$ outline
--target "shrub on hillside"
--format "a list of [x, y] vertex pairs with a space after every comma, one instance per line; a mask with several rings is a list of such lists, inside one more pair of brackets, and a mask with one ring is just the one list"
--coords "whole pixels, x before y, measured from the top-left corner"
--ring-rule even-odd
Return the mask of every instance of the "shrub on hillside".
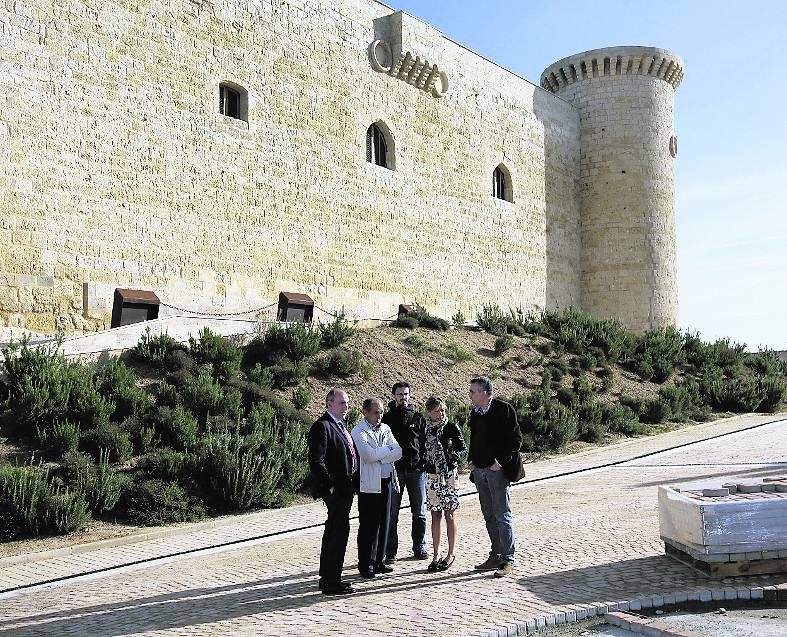
[[785, 393], [785, 380], [771, 376], [738, 376], [731, 378], [704, 379], [702, 390], [713, 407], [737, 413], [756, 412], [760, 411], [769, 412], [775, 411], [784, 399]]
[[406, 314], [400, 316], [390, 324], [393, 326], [408, 329], [422, 328], [440, 331], [444, 331], [448, 330], [450, 326], [448, 321], [430, 314], [426, 309], [420, 306], [417, 306]]
[[38, 442], [41, 447], [48, 450], [57, 456], [61, 456], [66, 453], [76, 450], [79, 444], [80, 432], [79, 426], [64, 420], [55, 422], [49, 426], [41, 425], [37, 425], [36, 430], [36, 437]]
[[123, 462], [133, 454], [133, 446], [129, 432], [116, 423], [107, 422], [87, 431], [81, 431], [79, 448], [89, 453], [95, 458], [99, 458], [103, 450], [107, 453], [110, 461], [114, 463]]
[[184, 346], [165, 333], [157, 335], [151, 335], [149, 327], [141, 336], [140, 340], [137, 344], [131, 351], [131, 358], [136, 361], [145, 363], [155, 367], [164, 367], [167, 357], [173, 352], [180, 349], [184, 349]]
[[466, 323], [466, 318], [460, 308], [451, 318], [451, 322], [454, 327], [458, 329], [464, 327], [465, 321]]
[[340, 377], [345, 378], [359, 372], [361, 367], [361, 354], [356, 350], [335, 349], [324, 353], [312, 361], [312, 374], [321, 378], [331, 378]]
[[732, 374], [736, 373], [745, 357], [745, 345], [736, 343], [727, 338], [717, 340], [713, 343], [704, 343], [698, 333], [687, 332], [683, 337], [684, 341], [683, 345], [686, 356], [686, 362], [699, 371], [708, 366], [716, 366], [726, 370]]
[[181, 485], [174, 481], [167, 481], [159, 479], [150, 479], [141, 475], [124, 487], [121, 497], [120, 508], [125, 512], [125, 516], [133, 523], [143, 526], [154, 526], [199, 520], [205, 517], [206, 511], [203, 503], [196, 497], [187, 492]]
[[310, 404], [313, 398], [313, 394], [307, 386], [303, 385], [299, 385], [293, 392], [292, 397], [292, 403], [296, 409], [304, 409]]
[[182, 482], [190, 480], [199, 471], [198, 460], [196, 454], [166, 449], [158, 449], [147, 454], [139, 459], [137, 468], [151, 478], [155, 478], [169, 482], [173, 481]]
[[160, 437], [161, 443], [181, 451], [192, 449], [197, 445], [198, 422], [193, 414], [181, 405], [177, 405], [173, 408], [164, 406], [158, 408], [151, 414], [148, 424], [153, 426]]
[[44, 534], [63, 534], [82, 529], [90, 522], [90, 515], [82, 495], [57, 485], [51, 480], [47, 471], [32, 466], [16, 467], [5, 465], [0, 467], [0, 516], [4, 524], [0, 528], [0, 536], [4, 539], [13, 539]]
[[343, 344], [353, 336], [355, 329], [346, 319], [344, 312], [340, 312], [332, 321], [325, 323], [319, 325], [321, 341], [321, 345], [326, 348], [333, 348]]
[[26, 340], [19, 344], [13, 344], [3, 351], [3, 370], [6, 379], [1, 381], [7, 400], [7, 404], [14, 416], [11, 432], [16, 436], [34, 437], [37, 425], [48, 429], [57, 421], [68, 420], [85, 430], [107, 421], [115, 409], [115, 404], [97, 392], [91, 370], [79, 363], [69, 362], [57, 350], [44, 347], [31, 348]]
[[207, 327], [199, 332], [199, 339], [189, 338], [189, 351], [196, 361], [201, 364], [210, 364], [215, 377], [225, 382], [239, 375], [242, 354], [239, 348], [228, 339], [213, 333]]
[[517, 409], [520, 426], [525, 434], [523, 446], [527, 451], [538, 451], [543, 450], [556, 451], [577, 438], [579, 422], [577, 413], [570, 407], [565, 406], [542, 391], [534, 391], [525, 397], [520, 394], [515, 394], [511, 400], [511, 404]]
[[496, 356], [500, 356], [511, 349], [514, 344], [514, 336], [510, 334], [506, 333], [496, 337], [494, 344], [494, 352]]
[[635, 350], [631, 356], [630, 365], [644, 380], [652, 379], [658, 383], [663, 383], [679, 365], [685, 362], [686, 358], [683, 348], [683, 337], [679, 331], [672, 327], [668, 327], [646, 331], [638, 341]]
[[296, 363], [304, 360], [316, 354], [319, 349], [322, 337], [320, 331], [305, 323], [293, 323], [283, 327], [273, 323], [263, 335], [254, 338], [246, 349], [246, 360], [249, 366], [259, 362], [264, 366], [280, 363], [283, 359]]
[[112, 510], [117, 503], [120, 497], [123, 480], [120, 474], [110, 466], [108, 453], [103, 449], [99, 455], [98, 463], [94, 461], [88, 454], [73, 452], [64, 457], [60, 470], [66, 483], [75, 492], [82, 494], [89, 510], [96, 515]]
[[102, 365], [95, 373], [95, 383], [99, 392], [115, 404], [115, 410], [111, 416], [116, 420], [122, 420], [131, 415], [143, 415], [150, 407], [152, 402], [149, 396], [142, 390], [136, 386], [136, 377], [133, 371], [126, 366], [123, 362], [116, 359]]
[[778, 353], [769, 349], [765, 349], [757, 352], [744, 355], [743, 362], [750, 369], [757, 374], [768, 376], [783, 376], [787, 375], [787, 361], [781, 359]]
[[484, 304], [476, 316], [476, 324], [483, 330], [496, 336], [500, 336], [508, 332], [509, 317], [503, 311], [498, 304]]
[[219, 383], [208, 373], [201, 371], [198, 376], [187, 378], [181, 392], [181, 400], [184, 408], [192, 412], [199, 421], [204, 421], [208, 414], [224, 416], [232, 420], [237, 420], [243, 416], [243, 402], [241, 394], [237, 389], [230, 387], [225, 391]]

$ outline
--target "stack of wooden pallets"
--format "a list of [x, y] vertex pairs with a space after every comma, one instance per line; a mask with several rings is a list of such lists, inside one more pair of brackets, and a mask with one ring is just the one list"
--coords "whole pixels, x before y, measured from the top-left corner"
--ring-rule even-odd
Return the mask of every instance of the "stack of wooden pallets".
[[666, 553], [706, 575], [720, 578], [732, 576], [787, 572], [787, 476], [726, 483], [714, 488], [699, 488], [659, 487], [659, 511], [660, 535], [665, 544]]

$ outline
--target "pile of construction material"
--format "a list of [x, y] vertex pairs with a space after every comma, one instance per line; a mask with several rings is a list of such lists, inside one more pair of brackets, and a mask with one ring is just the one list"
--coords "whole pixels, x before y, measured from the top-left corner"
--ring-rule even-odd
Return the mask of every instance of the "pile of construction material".
[[726, 483], [710, 488], [683, 488], [672, 486], [659, 488], [659, 511], [660, 533], [667, 554], [712, 577], [720, 578], [734, 576], [787, 572], [787, 475], [776, 477]]

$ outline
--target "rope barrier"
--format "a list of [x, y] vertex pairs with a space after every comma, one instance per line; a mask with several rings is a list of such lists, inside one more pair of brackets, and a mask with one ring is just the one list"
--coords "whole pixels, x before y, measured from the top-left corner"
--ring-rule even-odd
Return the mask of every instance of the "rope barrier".
[[277, 305], [277, 302], [272, 303], [262, 307], [241, 312], [212, 312], [196, 310], [192, 310], [169, 304], [164, 302], [160, 302], [160, 305], [180, 312], [184, 312], [188, 314], [196, 314], [206, 316], [220, 317], [225, 316], [240, 316], [257, 313]]

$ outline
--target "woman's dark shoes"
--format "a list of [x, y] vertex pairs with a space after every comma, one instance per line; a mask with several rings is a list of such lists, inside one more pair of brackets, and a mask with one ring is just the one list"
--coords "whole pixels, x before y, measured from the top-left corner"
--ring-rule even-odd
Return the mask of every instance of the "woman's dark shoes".
[[437, 566], [437, 570], [444, 571], [448, 569], [454, 563], [455, 559], [455, 555], [451, 555], [444, 558], [440, 560]]
[[393, 572], [394, 569], [384, 563], [380, 564], [374, 565], [374, 574], [383, 574]]
[[427, 570], [431, 572], [434, 572], [438, 570], [442, 560], [437, 557], [435, 557], [432, 562], [428, 565]]

